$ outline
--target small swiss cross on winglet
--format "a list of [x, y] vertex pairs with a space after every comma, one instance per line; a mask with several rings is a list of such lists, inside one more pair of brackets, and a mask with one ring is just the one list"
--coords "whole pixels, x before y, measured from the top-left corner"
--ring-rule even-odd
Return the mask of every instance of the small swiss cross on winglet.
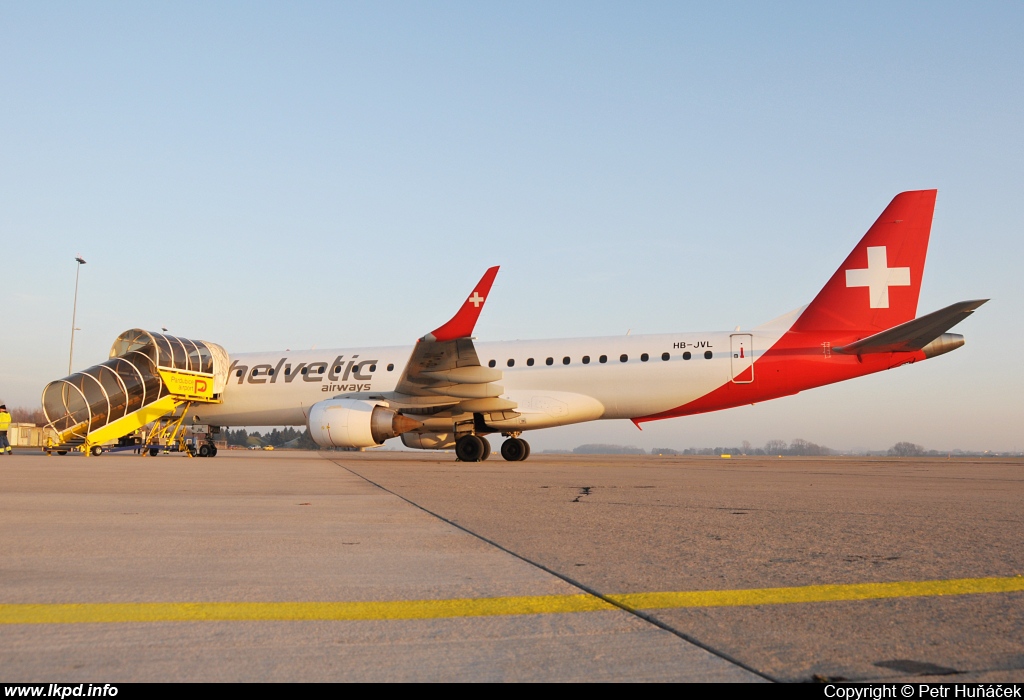
[[453, 318], [423, 338], [422, 340], [442, 342], [471, 336], [499, 268], [497, 265], [488, 269]]

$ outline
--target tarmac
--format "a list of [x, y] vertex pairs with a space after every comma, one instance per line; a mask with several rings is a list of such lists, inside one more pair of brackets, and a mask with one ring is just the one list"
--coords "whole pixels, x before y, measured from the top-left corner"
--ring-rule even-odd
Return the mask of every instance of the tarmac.
[[0, 678], [3, 682], [332, 681], [1024, 682], [1024, 461], [1009, 459], [902, 459], [534, 455], [526, 462], [457, 463], [451, 453], [223, 451], [213, 460], [173, 455], [45, 456], [24, 450], [0, 460]]

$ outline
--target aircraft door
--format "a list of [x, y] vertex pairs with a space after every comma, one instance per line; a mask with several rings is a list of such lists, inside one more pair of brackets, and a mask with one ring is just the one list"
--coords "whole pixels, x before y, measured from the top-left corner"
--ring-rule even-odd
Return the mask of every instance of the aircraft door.
[[731, 365], [732, 383], [753, 383], [753, 357], [752, 334], [731, 334]]

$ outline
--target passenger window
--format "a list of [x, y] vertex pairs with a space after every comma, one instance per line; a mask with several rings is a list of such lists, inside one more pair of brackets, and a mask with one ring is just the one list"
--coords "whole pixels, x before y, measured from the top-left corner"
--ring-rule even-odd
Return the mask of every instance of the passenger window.
[[643, 353], [640, 358], [642, 362], [646, 362], [649, 360], [649, 356], [647, 353]]
[[267, 373], [272, 376], [274, 374], [274, 370], [273, 368], [269, 368]]
[[302, 376], [303, 375], [307, 375], [308, 371], [308, 367], [303, 367], [301, 371]]
[[601, 355], [599, 358], [599, 362], [602, 363], [606, 363], [608, 358], [607, 357], [606, 355]]
[[687, 352], [684, 352], [682, 356], [684, 360], [688, 360], [691, 359], [691, 354], [688, 350]]
[[712, 359], [713, 355], [712, 351], [708, 350], [709, 351], [705, 351], [704, 355], [705, 359]]
[[662, 353], [661, 358], [663, 361], [669, 361], [671, 355], [667, 352], [663, 352], [665, 353]]
[[590, 357], [585, 355], [585, 356], [582, 357], [582, 363], [585, 364], [589, 364], [590, 362]]
[[534, 358], [530, 357], [532, 358], [528, 358], [527, 362], [527, 366], [531, 366], [531, 368], [534, 364]]
[[628, 361], [628, 356], [627, 354], [623, 354], [621, 355], [620, 356], [620, 362], [625, 363]]
[[515, 365], [515, 360], [513, 359], [508, 359], [507, 362], [507, 366], [511, 368], [512, 367]]
[[242, 370], [238, 370], [236, 374], [236, 376], [241, 377], [243, 376], [243, 372]]
[[496, 361], [493, 359], [488, 362], [488, 366], [492, 368], [494, 368], [496, 365]]
[[325, 370], [325, 368], [324, 366], [320, 366], [318, 370], [319, 375], [320, 374], [323, 374]]
[[394, 365], [393, 363], [389, 363], [386, 368], [388, 372], [389, 372], [393, 371], [394, 367]]
[[258, 370], [254, 368], [251, 373], [253, 377], [258, 375]]
[[376, 371], [376, 364], [372, 364], [371, 366], [370, 364], [369, 370], [371, 373]]
[[563, 358], [563, 365], [567, 365], [570, 364], [570, 357], [567, 356]]
[[545, 360], [546, 365], [551, 366], [553, 363], [553, 358], [549, 357]]

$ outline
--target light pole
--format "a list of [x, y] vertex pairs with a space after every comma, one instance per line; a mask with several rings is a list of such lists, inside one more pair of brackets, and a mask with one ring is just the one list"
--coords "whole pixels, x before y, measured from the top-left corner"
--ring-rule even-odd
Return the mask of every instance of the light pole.
[[77, 302], [78, 285], [80, 270], [82, 265], [87, 263], [81, 256], [76, 256], [75, 261], [77, 262], [76, 273], [76, 279], [74, 301], [72, 326], [71, 331], [71, 338], [69, 356], [69, 364], [68, 375], [71, 375], [72, 371], [74, 340], [74, 335], [76, 330]]

